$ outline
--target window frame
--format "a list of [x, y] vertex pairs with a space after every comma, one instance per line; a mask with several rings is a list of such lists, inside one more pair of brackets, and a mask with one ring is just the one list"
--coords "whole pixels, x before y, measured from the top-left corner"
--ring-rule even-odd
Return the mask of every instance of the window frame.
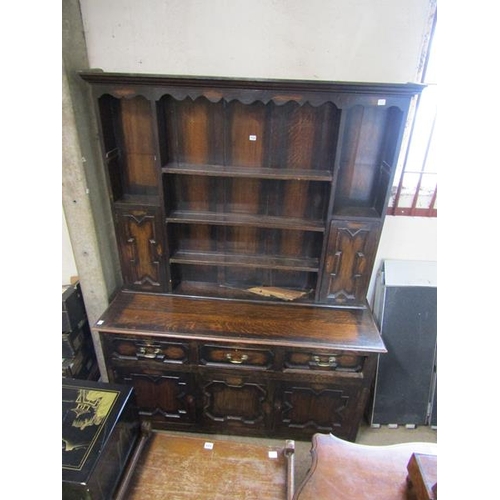
[[[387, 215], [400, 216], [437, 217], [437, 164], [434, 170], [427, 168], [431, 149], [436, 140], [435, 129], [437, 118], [437, 86], [434, 75], [429, 77], [428, 70], [431, 56], [435, 57], [435, 48], [437, 17], [436, 8], [432, 10], [429, 35], [422, 52], [422, 61], [419, 78], [420, 83], [427, 85], [420, 95], [416, 97], [410, 110], [407, 131], [403, 140], [402, 154], [395, 175], [387, 211]], [[417, 129], [419, 133], [426, 134], [425, 147], [416, 147], [414, 143]], [[415, 159], [416, 154], [422, 155], [424, 159], [416, 164]], [[425, 179], [425, 184], [433, 186], [424, 193], [422, 188]], [[433, 107], [433, 115], [424, 107], [428, 106]], [[425, 111], [427, 123], [423, 123]], [[414, 178], [414, 182], [409, 182], [410, 177]]]

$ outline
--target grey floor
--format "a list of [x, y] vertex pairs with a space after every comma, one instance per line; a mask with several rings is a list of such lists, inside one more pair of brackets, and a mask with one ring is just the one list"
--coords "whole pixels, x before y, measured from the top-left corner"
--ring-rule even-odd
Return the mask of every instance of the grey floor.
[[[427, 426], [418, 426], [414, 428], [408, 428], [401, 426], [394, 428], [387, 426], [381, 426], [378, 428], [374, 428], [363, 422], [357, 436], [356, 442], [360, 444], [369, 445], [388, 445], [409, 442], [426, 442], [437, 443], [437, 430]], [[311, 457], [310, 453], [311, 445], [311, 441], [295, 441], [294, 468], [294, 477], [295, 489], [301, 483], [310, 468], [311, 462]], [[180, 435], [184, 434], [197, 437], [205, 437], [212, 440], [230, 440], [258, 445], [273, 446], [283, 447], [286, 444], [284, 439], [253, 438], [249, 437], [191, 433], [172, 432], [172, 434]]]

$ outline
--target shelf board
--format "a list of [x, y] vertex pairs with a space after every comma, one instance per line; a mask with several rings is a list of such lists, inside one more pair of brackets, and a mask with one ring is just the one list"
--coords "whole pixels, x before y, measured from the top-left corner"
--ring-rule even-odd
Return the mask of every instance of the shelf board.
[[316, 272], [319, 270], [319, 259], [311, 258], [302, 258], [280, 257], [265, 255], [231, 254], [224, 254], [212, 252], [177, 251], [170, 259], [170, 263], [175, 263], [201, 265], [228, 266], [251, 268], [263, 268], [281, 270]]
[[200, 297], [198, 296], [213, 297], [221, 299], [240, 300], [255, 302], [268, 302], [275, 303], [277, 302], [291, 304], [297, 303], [302, 304], [310, 304], [314, 303], [314, 290], [309, 290], [305, 296], [292, 301], [285, 301], [272, 297], [260, 296], [248, 291], [251, 285], [246, 284], [227, 284], [187, 281], [182, 281], [175, 286], [173, 290], [174, 294], [178, 295]]
[[203, 212], [178, 211], [172, 211], [165, 220], [169, 223], [203, 224], [243, 226], [249, 226], [263, 228], [268, 228], [325, 232], [325, 223], [322, 221], [316, 221], [307, 219], [275, 216], [268, 216], [257, 214], [238, 214]]
[[341, 207], [334, 209], [333, 216], [336, 217], [352, 217], [367, 218], [376, 219], [381, 217], [380, 213], [372, 207], [354, 206], [348, 206], [344, 207]]
[[114, 202], [114, 205], [128, 205], [155, 206], [159, 206], [160, 202], [160, 197], [157, 195], [134, 195], [128, 194], [121, 197]]
[[263, 168], [247, 168], [234, 166], [212, 165], [203, 165], [181, 164], [169, 164], [162, 168], [162, 173], [172, 174], [195, 175], [218, 177], [231, 177], [254, 178], [285, 180], [318, 181], [331, 181], [333, 177], [332, 173], [328, 170], [308, 169]]

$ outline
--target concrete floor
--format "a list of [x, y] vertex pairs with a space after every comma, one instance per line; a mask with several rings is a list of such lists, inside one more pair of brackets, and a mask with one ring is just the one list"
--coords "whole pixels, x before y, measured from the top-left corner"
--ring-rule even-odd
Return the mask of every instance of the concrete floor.
[[[367, 445], [388, 445], [409, 442], [424, 442], [437, 443], [437, 430], [427, 426], [422, 426], [411, 429], [404, 426], [399, 426], [396, 428], [391, 428], [387, 426], [382, 426], [378, 428], [373, 428], [366, 423], [362, 423], [357, 436], [356, 443]], [[296, 490], [305, 477], [311, 465], [311, 441], [295, 441], [294, 468], [294, 480]], [[250, 437], [191, 433], [172, 432], [167, 433], [178, 435], [184, 434], [188, 436], [224, 441], [231, 440], [254, 445], [284, 447], [285, 443], [285, 439], [254, 438]]]

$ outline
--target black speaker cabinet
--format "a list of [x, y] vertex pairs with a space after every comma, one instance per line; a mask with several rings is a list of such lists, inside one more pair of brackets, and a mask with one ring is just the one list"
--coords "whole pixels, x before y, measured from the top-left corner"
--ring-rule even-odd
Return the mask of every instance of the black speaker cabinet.
[[430, 425], [437, 428], [436, 351], [437, 323], [437, 295], [436, 262], [420, 261], [384, 260], [377, 277], [374, 296], [373, 311], [388, 352], [379, 356], [377, 371], [368, 418], [369, 422], [372, 426], [385, 425], [403, 425], [407, 426]]

